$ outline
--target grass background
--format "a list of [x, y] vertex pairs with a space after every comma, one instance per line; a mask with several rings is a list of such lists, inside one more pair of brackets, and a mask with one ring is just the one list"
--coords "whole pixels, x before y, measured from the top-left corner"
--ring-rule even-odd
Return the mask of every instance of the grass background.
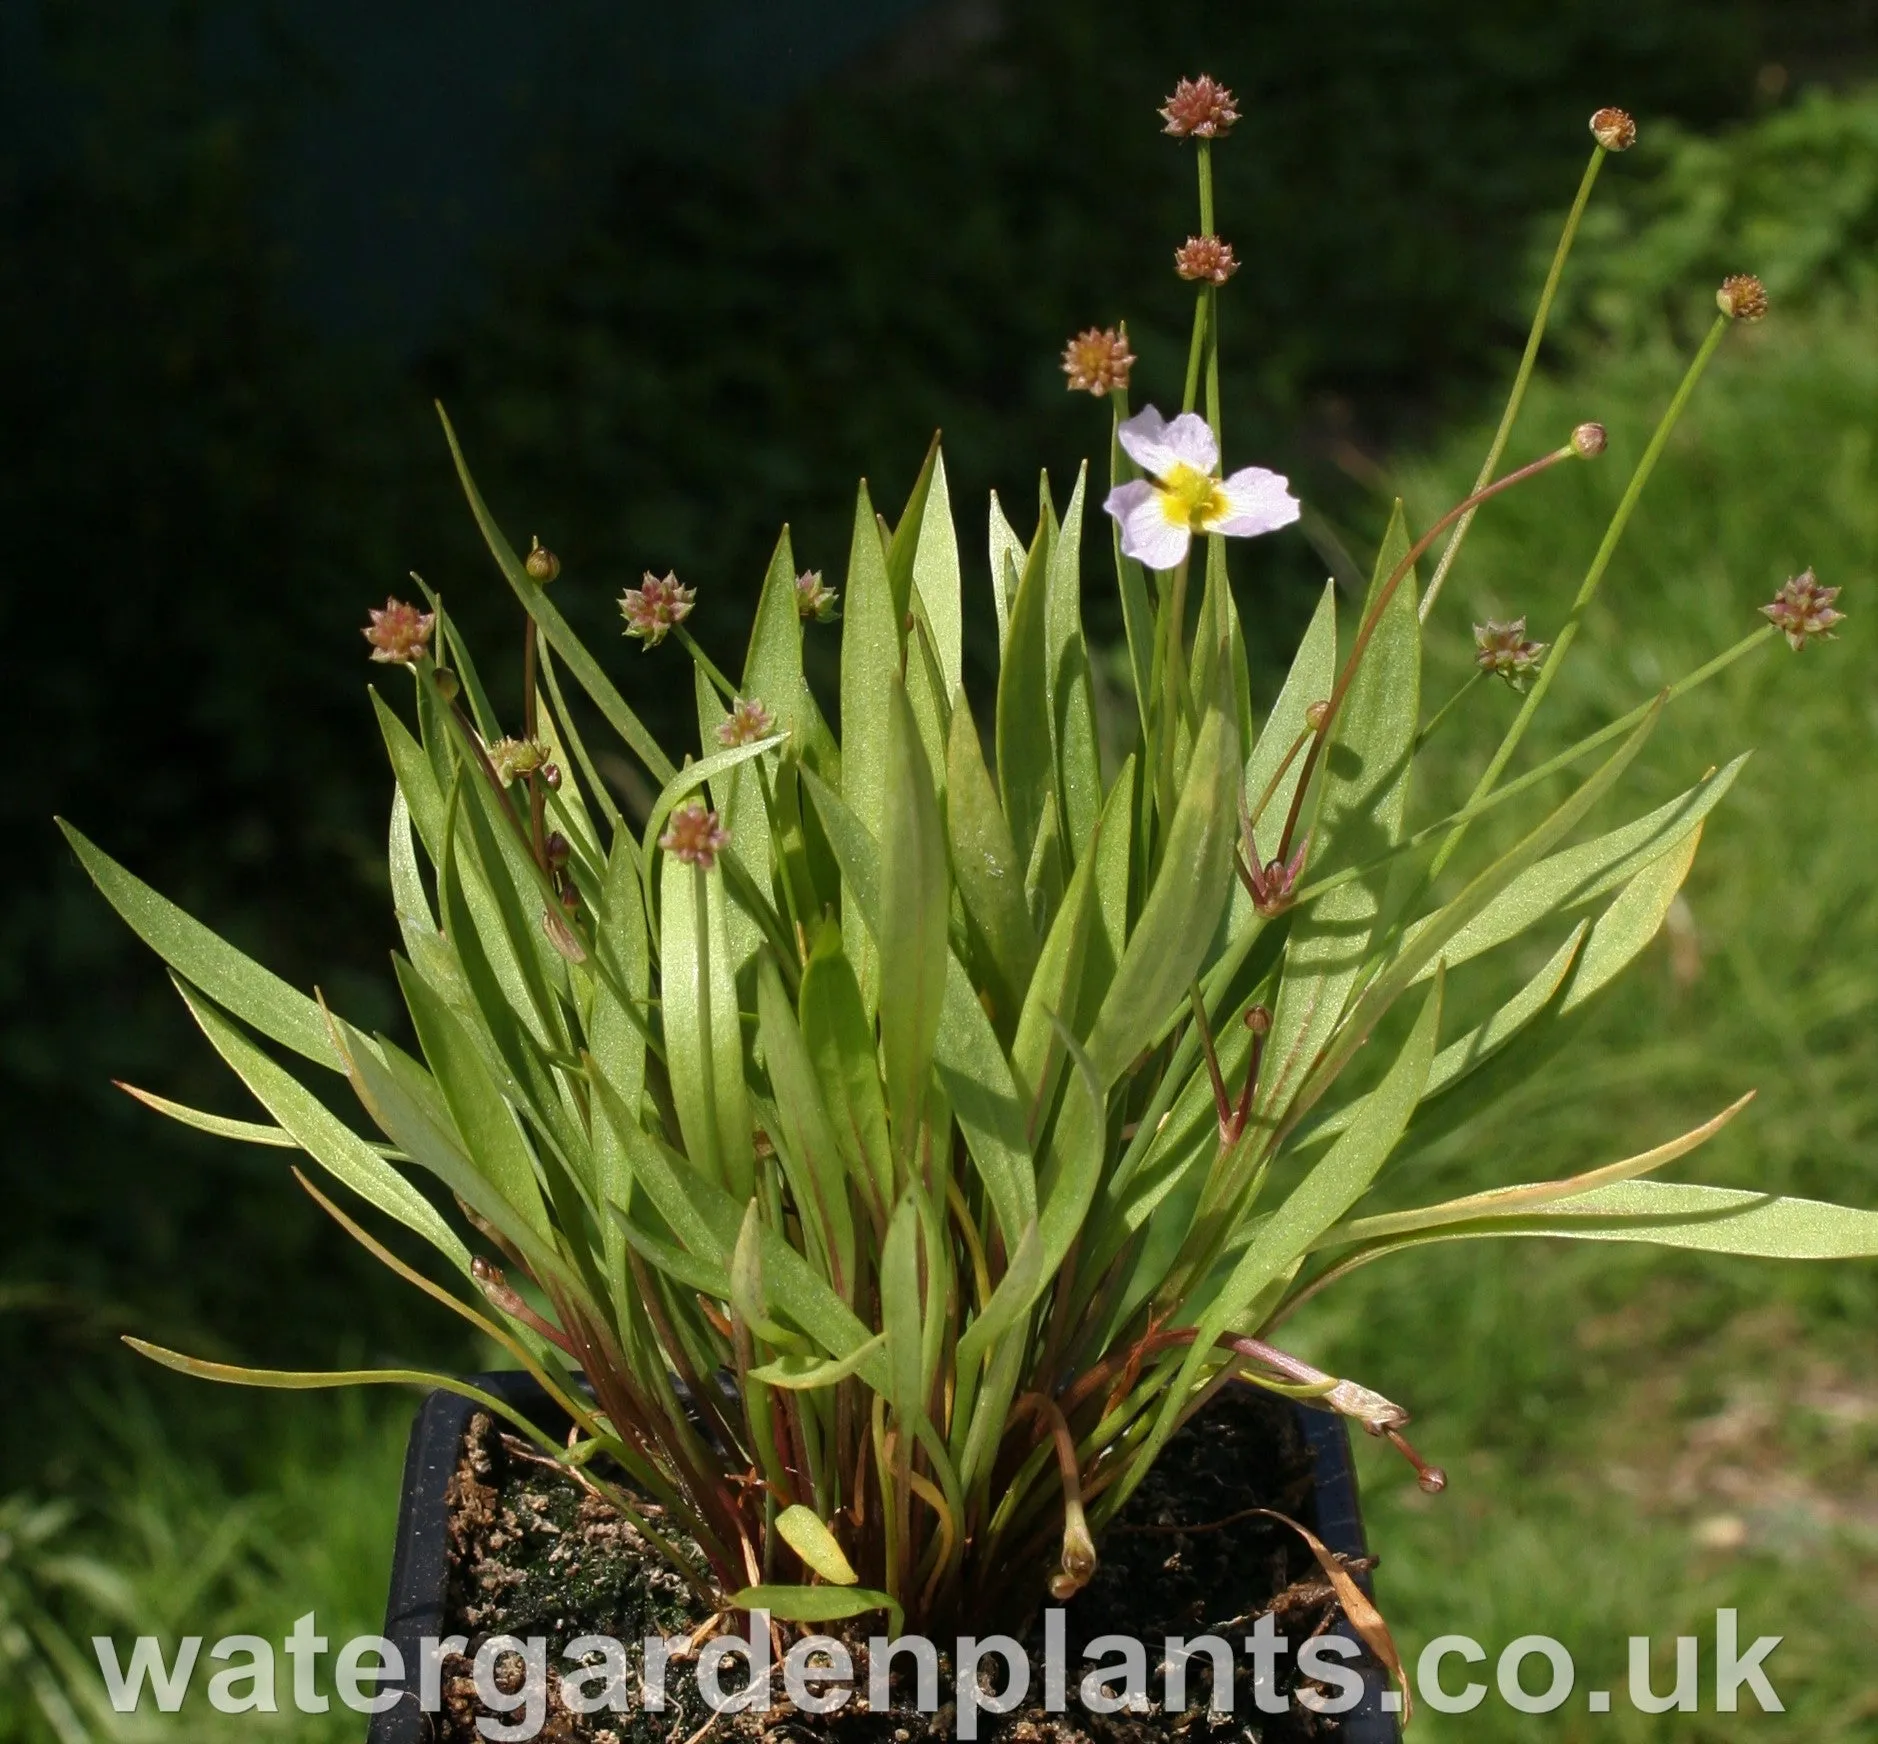
[[[1606, 1002], [1593, 1042], [1475, 1127], [1401, 1190], [1417, 1198], [1590, 1166], [1659, 1141], [1757, 1085], [1754, 1107], [1678, 1174], [1878, 1204], [1877, 915], [1869, 871], [1878, 797], [1877, 615], [1863, 599], [1878, 571], [1878, 99], [1853, 93], [1786, 103], [1755, 125], [1718, 132], [1650, 128], [1635, 158], [1613, 166], [1567, 292], [1570, 338], [1553, 351], [1509, 453], [1538, 451], [1587, 415], [1611, 427], [1612, 449], [1597, 466], [1562, 469], [1483, 514], [1430, 629], [1428, 696], [1437, 702], [1466, 671], [1472, 620], [1524, 612], [1542, 639], [1554, 631], [1722, 269], [1757, 265], [1781, 301], [1765, 327], [1732, 333], [1647, 497], [1527, 757], [1628, 706], [1742, 632], [1781, 579], [1806, 565], [1847, 588], [1842, 637], [1796, 657], [1776, 643], [1674, 708], [1627, 784], [1630, 812], [1660, 800], [1742, 748], [1757, 753], [1710, 825], [1678, 919]], [[1425, 1499], [1395, 1460], [1361, 1448], [1380, 1595], [1406, 1646], [1458, 1630], [1496, 1646], [1519, 1633], [1552, 1633], [1578, 1655], [1581, 1693], [1545, 1719], [1500, 1708], [1416, 1721], [1422, 1738], [1878, 1739], [1878, 1384], [1871, 1371], [1878, 1271], [1694, 1259], [1620, 1247], [1525, 1242], [1430, 1249], [1360, 1273], [1294, 1328], [1297, 1346], [1413, 1405], [1419, 1445], [1451, 1472], [1447, 1494]], [[23, 1403], [35, 1457], [10, 1460], [22, 1492], [73, 1496], [81, 1510], [59, 1545], [118, 1574], [116, 1628], [283, 1634], [310, 1607], [334, 1641], [378, 1626], [408, 1406], [404, 1399], [225, 1395], [116, 1365], [78, 1363], [68, 1385]], [[1789, 1713], [1639, 1717], [1623, 1711], [1624, 1636], [1703, 1636], [1718, 1604], [1738, 1607], [1744, 1635], [1786, 1634], [1770, 1668]], [[1488, 433], [1467, 400], [1343, 453], [1320, 490], [1353, 546], [1374, 535], [1396, 491], [1424, 523], [1470, 484]], [[124, 1321], [114, 1274], [69, 1281], [20, 1270], [0, 1304], [87, 1352]], [[106, 1596], [0, 1542], [0, 1629], [49, 1617], [82, 1635]], [[1437, 816], [1464, 794], [1513, 703], [1482, 686], [1444, 727], [1418, 807]], [[264, 1204], [290, 1259], [310, 1215], [272, 1188], [279, 1159], [202, 1147], [188, 1154], [211, 1201], [228, 1189]], [[424, 1309], [373, 1300], [356, 1334], [297, 1330], [326, 1357], [349, 1335], [361, 1361], [425, 1346]], [[187, 1719], [152, 1736], [351, 1740], [358, 1716]], [[1242, 601], [1254, 638], [1284, 641], [1303, 597], [1280, 571]], [[563, 345], [544, 316], [513, 352], [531, 397], [549, 394]], [[16, 1677], [0, 1676], [0, 1740], [46, 1738]], [[138, 1253], [153, 1273], [196, 1251], [178, 1238]], [[224, 1295], [255, 1258], [233, 1246], [215, 1257]], [[1609, 1716], [1586, 1714], [1585, 1688], [1618, 1690]], [[369, 891], [353, 885], [334, 906], [367, 913]], [[322, 1260], [303, 1252], [316, 1301]], [[167, 1286], [186, 1298], [196, 1265]]]

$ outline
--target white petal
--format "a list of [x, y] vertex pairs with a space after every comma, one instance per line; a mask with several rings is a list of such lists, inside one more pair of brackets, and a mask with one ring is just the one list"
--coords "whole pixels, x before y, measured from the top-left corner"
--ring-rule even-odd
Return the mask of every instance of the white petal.
[[1106, 505], [1120, 523], [1122, 552], [1153, 570], [1172, 570], [1187, 554], [1191, 536], [1187, 526], [1168, 520], [1159, 490], [1145, 481], [1134, 481], [1112, 490]]
[[1209, 530], [1232, 536], [1254, 536], [1276, 530], [1297, 521], [1301, 512], [1300, 502], [1289, 493], [1287, 478], [1263, 468], [1253, 467], [1239, 470], [1222, 482], [1221, 491], [1226, 500], [1229, 513], [1209, 525]]
[[1203, 417], [1195, 413], [1183, 413], [1166, 426], [1161, 438], [1163, 446], [1172, 453], [1176, 460], [1203, 474], [1210, 474], [1219, 464], [1219, 449], [1211, 428]]
[[1162, 440], [1167, 423], [1151, 403], [1119, 425], [1117, 435], [1120, 446], [1143, 471], [1159, 476], [1164, 475], [1173, 461]]

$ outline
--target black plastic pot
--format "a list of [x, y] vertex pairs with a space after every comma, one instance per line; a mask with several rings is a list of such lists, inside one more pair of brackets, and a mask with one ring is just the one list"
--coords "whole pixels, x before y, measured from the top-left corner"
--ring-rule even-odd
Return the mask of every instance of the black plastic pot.
[[[455, 1394], [439, 1391], [428, 1394], [417, 1414], [408, 1446], [384, 1634], [402, 1654], [408, 1676], [382, 1684], [385, 1691], [399, 1690], [400, 1702], [372, 1718], [366, 1744], [433, 1744], [432, 1720], [421, 1711], [417, 1683], [421, 1641], [443, 1636], [449, 1572], [447, 1488], [461, 1458], [465, 1433], [478, 1406]], [[1344, 1418], [1298, 1405], [1300, 1425], [1315, 1461], [1312, 1528], [1327, 1546], [1349, 1559], [1367, 1556], [1354, 1467]], [[1387, 1678], [1365, 1659], [1366, 1694], [1356, 1710], [1342, 1717], [1341, 1744], [1400, 1744], [1397, 1716], [1382, 1709]], [[537, 1384], [523, 1373], [504, 1373], [474, 1377], [475, 1385], [545, 1422], [554, 1410]]]

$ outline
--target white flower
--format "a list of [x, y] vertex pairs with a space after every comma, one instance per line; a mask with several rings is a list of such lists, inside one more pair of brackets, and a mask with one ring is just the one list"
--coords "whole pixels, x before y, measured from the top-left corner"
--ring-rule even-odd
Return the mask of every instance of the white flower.
[[1118, 427], [1120, 445], [1148, 477], [1118, 485], [1109, 494], [1103, 507], [1120, 524], [1122, 552], [1154, 570], [1172, 570], [1185, 558], [1194, 532], [1246, 537], [1273, 531], [1297, 521], [1301, 511], [1285, 477], [1260, 467], [1243, 468], [1223, 480], [1215, 475], [1221, 457], [1208, 422], [1196, 414], [1184, 412], [1169, 423], [1150, 405]]

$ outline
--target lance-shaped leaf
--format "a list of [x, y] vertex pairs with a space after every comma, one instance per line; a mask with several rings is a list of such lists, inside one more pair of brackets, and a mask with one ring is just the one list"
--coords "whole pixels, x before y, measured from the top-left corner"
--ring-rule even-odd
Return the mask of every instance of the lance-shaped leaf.
[[[1586, 904], [1622, 884], [1698, 832], [1705, 818], [1726, 794], [1748, 759], [1745, 752], [1674, 800], [1626, 826], [1554, 854], [1526, 871], [1445, 946], [1442, 954], [1450, 969], [1516, 936], [1549, 915]], [[1412, 941], [1418, 928], [1411, 928], [1407, 936]]]
[[[1028, 1112], [993, 1029], [962, 966], [953, 957], [948, 964], [944, 1002], [934, 1052], [936, 1075], [957, 1119], [1007, 1244], [1015, 1244], [1036, 1212], [1035, 1181], [1026, 1126]], [[803, 777], [841, 864], [844, 882], [853, 891], [870, 930], [877, 915], [879, 854], [874, 842], [842, 800], [806, 770]]]
[[373, 1147], [350, 1130], [302, 1085], [254, 1044], [211, 1003], [179, 980], [177, 986], [193, 1017], [222, 1058], [275, 1119], [289, 1139], [340, 1182], [420, 1236], [466, 1275], [469, 1271], [470, 1253], [433, 1206]]
[[[896, 608], [871, 500], [863, 483], [856, 505], [844, 599], [840, 667], [840, 718], [843, 746], [840, 792], [845, 803], [877, 841], [883, 832], [888, 785], [887, 732], [890, 687], [901, 668], [904, 649], [905, 608]], [[842, 926], [844, 944], [870, 1014], [877, 1003], [881, 972], [874, 938], [844, 891]]]
[[837, 930], [829, 924], [819, 934], [802, 979], [799, 1001], [801, 1031], [821, 1097], [829, 1115], [836, 1144], [849, 1174], [884, 1218], [892, 1199], [892, 1154], [873, 1032], [862, 1003], [859, 986]]
[[1009, 523], [994, 489], [990, 494], [988, 537], [989, 568], [1000, 655], [1002, 657], [1007, 642], [1010, 610], [1025, 561], [1025, 546]]
[[[648, 998], [650, 964], [642, 892], [632, 836], [622, 829], [615, 835], [594, 930], [598, 949], [611, 971], [596, 978], [588, 1022], [591, 1069], [607, 1081], [623, 1110], [638, 1110], [645, 1085], [646, 1017], [632, 1002]], [[602, 1205], [613, 1203], [631, 1209], [632, 1181], [630, 1159], [607, 1121], [594, 1120], [590, 1129], [597, 1193]], [[608, 1276], [623, 1281], [623, 1250], [617, 1227], [609, 1217], [601, 1220]]]
[[1103, 803], [1091, 674], [1082, 621], [1080, 555], [1088, 467], [1084, 463], [1049, 554], [1046, 617], [1047, 667], [1058, 771], [1059, 814], [1064, 845], [1072, 863], [1088, 844]]
[[833, 1386], [857, 1373], [885, 1353], [887, 1334], [881, 1333], [840, 1360], [819, 1360], [798, 1355], [785, 1355], [750, 1370], [750, 1377], [767, 1385], [790, 1391], [814, 1391]]
[[1610, 758], [1579, 789], [1511, 849], [1474, 878], [1375, 977], [1299, 1089], [1283, 1119], [1281, 1135], [1295, 1125], [1336, 1078], [1398, 996], [1419, 977], [1423, 968], [1438, 959], [1446, 943], [1477, 915], [1526, 868], [1534, 864], [1575, 826], [1615, 783], [1640, 750], [1661, 714], [1661, 699]]
[[456, 1132], [460, 1152], [517, 1217], [523, 1218], [542, 1243], [553, 1239], [531, 1153], [513, 1112], [492, 1080], [468, 1031], [427, 984], [399, 958], [394, 965], [419, 1041]]
[[754, 1189], [754, 1157], [751, 1118], [743, 1075], [743, 1044], [721, 867], [701, 869], [667, 854], [662, 865], [661, 987], [668, 1072], [680, 1125], [693, 1165], [743, 1202]]
[[1226, 901], [1231, 851], [1237, 831], [1236, 794], [1240, 770], [1238, 736], [1229, 699], [1216, 699], [1204, 719], [1168, 835], [1161, 867], [1085, 1045], [1103, 1088], [1112, 1085], [1157, 1032], [1167, 1013], [1183, 1000], [1209, 946]]
[[656, 799], [640, 844], [644, 885], [649, 890], [655, 882], [659, 837], [665, 830], [671, 814], [681, 803], [709, 782], [714, 782], [727, 773], [783, 744], [782, 734], [772, 734], [764, 739], [720, 750], [691, 763], [675, 773]]
[[1279, 1281], [1291, 1275], [1312, 1244], [1366, 1192], [1401, 1135], [1420, 1096], [1434, 1054], [1444, 985], [1437, 975], [1416, 1022], [1381, 1082], [1366, 1098], [1360, 1115], [1320, 1164], [1310, 1170], [1272, 1214], [1264, 1218], [1222, 1287], [1197, 1319], [1194, 1340], [1171, 1383], [1148, 1440], [1119, 1487], [1128, 1494], [1175, 1429], [1193, 1388], [1207, 1366], [1217, 1360], [1215, 1342], [1224, 1331], [1237, 1330], [1248, 1311]]
[[1011, 1066], [1017, 1081], [1033, 1103], [1033, 1124], [1041, 1120], [1052, 1104], [1058, 1071], [1066, 1057], [1057, 1036], [1057, 1024], [1064, 1018], [1073, 1019], [1079, 1007], [1084, 960], [1100, 922], [1096, 874], [1098, 861], [1093, 842], [1081, 859], [1041, 953], [1025, 999], [1011, 1053]]
[[948, 938], [950, 894], [944, 827], [911, 706], [896, 674], [890, 688], [887, 727], [887, 790], [881, 842], [878, 943], [884, 972], [879, 1003], [881, 1046], [887, 1087], [890, 1127], [898, 1155], [909, 1166], [914, 1153], [944, 998], [949, 958]]
[[261, 1033], [328, 1069], [343, 1069], [318, 1004], [254, 962], [118, 864], [62, 818], [58, 825], [100, 892], [124, 920], [178, 975]]
[[857, 1586], [807, 1586], [761, 1585], [741, 1589], [727, 1601], [733, 1610], [764, 1614], [776, 1620], [799, 1623], [815, 1623], [844, 1620], [878, 1610], [887, 1612], [891, 1634], [898, 1636], [904, 1628], [905, 1617], [902, 1605], [884, 1592]]
[[859, 1580], [833, 1532], [813, 1510], [801, 1504], [793, 1504], [777, 1514], [775, 1526], [779, 1535], [813, 1572], [835, 1586], [854, 1587]]
[[[1323, 761], [1324, 773], [1307, 859], [1317, 875], [1370, 862], [1400, 840], [1408, 797], [1420, 693], [1420, 629], [1413, 573], [1404, 578], [1383, 610], [1338, 714]], [[1261, 1076], [1261, 1104], [1281, 1108], [1316, 1059], [1342, 1016], [1369, 952], [1370, 940], [1383, 914], [1392, 867], [1340, 884], [1298, 915], [1294, 923]], [[1370, 595], [1372, 602], [1411, 544], [1398, 501], [1377, 559]]]
[[[1138, 561], [1122, 554], [1120, 521], [1111, 519], [1111, 544], [1139, 723], [1144, 731], [1153, 709], [1153, 656], [1155, 624], [1144, 571]], [[1138, 475], [1112, 430], [1110, 449], [1110, 483], [1112, 488]], [[1118, 430], [1121, 419], [1118, 408], [1113, 427]]]
[[962, 681], [963, 612], [959, 552], [943, 455], [934, 448], [930, 486], [918, 528], [913, 568], [914, 592], [921, 603], [944, 684], [943, 695], [954, 695]]
[[1050, 531], [1046, 520], [1031, 545], [1013, 603], [999, 672], [995, 738], [1000, 798], [1020, 859], [1029, 867], [1045, 810], [1056, 794], [1055, 728], [1051, 705], [1049, 615]]
[[[848, 1195], [848, 1172], [812, 1059], [773, 962], [766, 954], [758, 966], [759, 1039], [776, 1106], [778, 1150], [798, 1209], [809, 1226], [818, 1247], [830, 1257], [833, 1283], [846, 1298], [856, 1277], [854, 1230]], [[884, 1147], [884, 1128], [876, 1137]], [[871, 1076], [872, 1057], [864, 1061]], [[873, 1094], [878, 1107], [878, 1083]], [[843, 1073], [843, 1102], [847, 1087]]]
[[608, 721], [659, 782], [669, 780], [675, 769], [648, 729], [634, 713], [550, 599], [548, 590], [528, 575], [525, 567], [495, 522], [471, 476], [451, 422], [439, 404], [438, 411], [465, 496], [491, 554], [519, 600], [556, 653]]
[[924, 1298], [920, 1283], [921, 1226], [918, 1202], [910, 1190], [901, 1200], [891, 1219], [880, 1260], [880, 1313], [887, 1342], [888, 1398], [897, 1416], [908, 1422], [923, 1410], [922, 1365]]
[[802, 655], [803, 625], [798, 605], [795, 564], [788, 527], [784, 527], [772, 554], [757, 607], [743, 673], [743, 696], [762, 700], [779, 730], [787, 735], [799, 753], [828, 775], [839, 760], [833, 737], [805, 681]]
[[1012, 1034], [1037, 958], [1037, 943], [1025, 902], [1024, 871], [984, 759], [976, 725], [961, 690], [955, 695], [948, 746], [946, 816], [953, 874], [972, 932], [974, 967], [993, 1002], [995, 1026], [1006, 1039]]

